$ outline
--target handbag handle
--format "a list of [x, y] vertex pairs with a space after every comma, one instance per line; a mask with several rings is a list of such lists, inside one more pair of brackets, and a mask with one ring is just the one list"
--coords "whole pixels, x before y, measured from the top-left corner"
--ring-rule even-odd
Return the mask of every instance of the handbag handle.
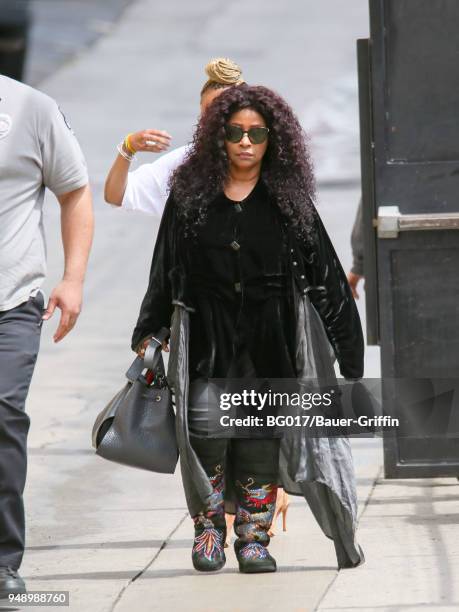
[[164, 370], [164, 366], [162, 363], [162, 343], [170, 336], [170, 330], [164, 327], [156, 334], [151, 338], [150, 342], [146, 348], [144, 358], [137, 356], [126, 373], [126, 378], [131, 382], [136, 381], [144, 369], [155, 370], [160, 362]]
[[161, 356], [162, 346], [163, 341], [171, 334], [168, 328], [162, 327], [156, 335], [152, 337], [149, 344], [146, 348], [143, 361], [146, 368], [150, 370], [155, 370], [158, 364], [159, 360]]

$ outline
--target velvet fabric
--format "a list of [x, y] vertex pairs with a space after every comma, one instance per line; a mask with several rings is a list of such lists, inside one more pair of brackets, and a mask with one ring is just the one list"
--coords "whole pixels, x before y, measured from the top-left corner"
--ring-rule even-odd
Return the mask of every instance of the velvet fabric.
[[[363, 374], [363, 336], [359, 316], [346, 277], [317, 211], [315, 211], [314, 244], [296, 240], [288, 222], [282, 215], [260, 179], [250, 195], [239, 205], [220, 194], [209, 208], [205, 225], [199, 228], [197, 237], [186, 236], [172, 194], [166, 204], [155, 247], [148, 285], [132, 340], [132, 349], [136, 347], [143, 338], [163, 327], [169, 327], [175, 302], [183, 302], [192, 312], [190, 354], [190, 379], [200, 376], [217, 378], [228, 376], [234, 359], [234, 347], [243, 343], [248, 350], [258, 376], [295, 377], [295, 330], [296, 324], [293, 281], [302, 294], [307, 294], [320, 315], [343, 376], [347, 378], [360, 378]], [[275, 366], [265, 361], [275, 354]], [[279, 373], [279, 363], [284, 370]]]
[[[289, 221], [282, 215], [261, 180], [240, 207], [220, 193], [209, 208], [205, 224], [198, 229], [196, 236], [186, 234], [172, 193], [166, 205], [155, 246], [148, 287], [132, 338], [133, 350], [146, 337], [164, 327], [171, 328], [168, 380], [175, 394], [177, 433], [184, 489], [191, 517], [201, 512], [212, 494], [211, 483], [190, 443], [188, 416], [190, 383], [197, 377], [251, 376], [296, 378], [300, 382], [312, 379], [325, 381], [335, 380], [333, 362], [336, 356], [342, 376], [354, 379], [363, 376], [363, 336], [358, 312], [343, 270], [316, 210], [312, 243], [299, 240]], [[345, 436], [312, 438], [302, 428], [292, 427], [281, 441], [279, 461], [279, 482], [288, 493], [304, 496], [326, 536], [333, 539], [339, 567], [357, 566], [365, 558], [355, 539], [357, 503], [352, 455], [349, 441]], [[229, 494], [227, 508], [231, 511], [231, 498]]]

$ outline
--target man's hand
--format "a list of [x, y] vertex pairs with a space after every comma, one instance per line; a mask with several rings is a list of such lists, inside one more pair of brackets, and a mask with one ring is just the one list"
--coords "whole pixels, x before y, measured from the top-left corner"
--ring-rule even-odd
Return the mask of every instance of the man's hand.
[[71, 330], [75, 324], [81, 311], [82, 303], [83, 283], [78, 281], [72, 281], [63, 279], [54, 289], [49, 299], [46, 311], [42, 318], [45, 322], [52, 317], [57, 306], [61, 311], [61, 316], [59, 325], [53, 338], [56, 343], [63, 339]]
[[362, 275], [359, 275], [352, 272], [349, 272], [347, 279], [351, 289], [354, 299], [359, 299], [359, 295], [357, 291], [357, 286], [360, 280], [364, 278]]
[[57, 306], [62, 311], [59, 325], [54, 336], [54, 342], [58, 342], [64, 338], [74, 326], [81, 311], [82, 301], [83, 283], [92, 239], [94, 222], [93, 217], [91, 192], [89, 185], [58, 196], [61, 209], [61, 224], [65, 261], [63, 280], [58, 284], [52, 292], [43, 319], [48, 320], [53, 314]]

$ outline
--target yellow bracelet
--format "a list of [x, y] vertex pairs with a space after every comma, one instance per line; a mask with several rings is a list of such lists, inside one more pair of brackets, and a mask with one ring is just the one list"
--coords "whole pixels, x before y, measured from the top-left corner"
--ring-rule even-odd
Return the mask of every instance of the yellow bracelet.
[[132, 134], [133, 133], [129, 133], [126, 137], [124, 143], [127, 150], [128, 150], [133, 156], [136, 152], [132, 147], [130, 143], [130, 137]]

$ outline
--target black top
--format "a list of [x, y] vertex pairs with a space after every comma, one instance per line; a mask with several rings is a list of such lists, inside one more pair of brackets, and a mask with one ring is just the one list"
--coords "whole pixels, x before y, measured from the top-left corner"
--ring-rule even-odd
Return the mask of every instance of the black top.
[[288, 313], [289, 304], [286, 266], [288, 245], [282, 227], [284, 220], [278, 208], [269, 198], [264, 184], [260, 180], [250, 194], [240, 203], [228, 199], [222, 192], [208, 209], [204, 225], [198, 227], [196, 237], [185, 241], [183, 248], [186, 253], [186, 273], [189, 280], [189, 293], [195, 312], [190, 315], [190, 377], [202, 376], [219, 378], [252, 376], [261, 377], [294, 377], [293, 357], [294, 352], [293, 318]]
[[364, 341], [358, 311], [344, 272], [319, 215], [310, 200], [313, 215], [311, 241], [300, 239], [267, 191], [261, 179], [250, 195], [239, 205], [220, 193], [208, 208], [204, 224], [196, 227], [197, 237], [187, 236], [172, 192], [166, 204], [155, 245], [148, 286], [133, 334], [131, 346], [135, 350], [142, 339], [157, 332], [163, 327], [169, 328], [175, 304], [179, 304], [190, 310], [190, 377], [242, 377], [246, 376], [278, 378], [295, 377], [296, 325], [306, 325], [301, 316], [300, 300], [307, 295], [320, 317], [339, 364], [342, 376], [359, 379], [363, 374]]

